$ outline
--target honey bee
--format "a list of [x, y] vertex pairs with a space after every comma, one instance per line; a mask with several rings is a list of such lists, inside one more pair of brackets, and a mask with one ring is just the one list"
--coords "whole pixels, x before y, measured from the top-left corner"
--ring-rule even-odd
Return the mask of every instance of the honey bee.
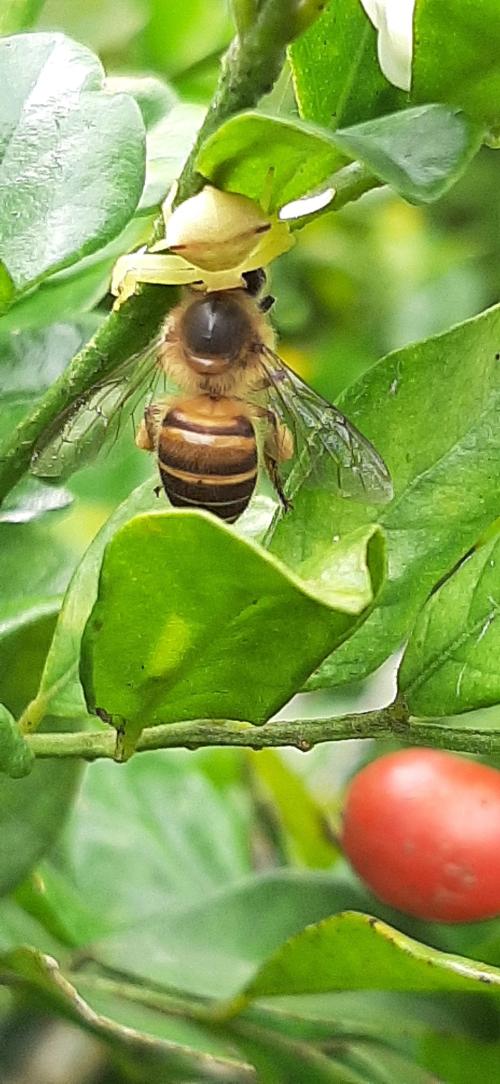
[[172, 506], [202, 508], [233, 524], [248, 506], [256, 485], [259, 461], [263, 463], [285, 511], [291, 505], [281, 477], [280, 465], [295, 458], [300, 462], [297, 484], [326, 456], [330, 482], [340, 493], [373, 501], [388, 500], [393, 492], [386, 466], [374, 448], [335, 407], [325, 401], [295, 375], [275, 352], [275, 336], [266, 315], [274, 300], [270, 295], [260, 296], [266, 279], [262, 268], [243, 275], [246, 287], [200, 294], [190, 289], [169, 317], [157, 357], [159, 367], [185, 394], [149, 404], [135, 442], [142, 448], [156, 453], [162, 484]]
[[[285, 511], [300, 486], [310, 478], [318, 486], [371, 504], [392, 499], [390, 475], [378, 452], [337, 408], [318, 395], [289, 368], [275, 351], [275, 336], [267, 314], [275, 300], [264, 291], [266, 276], [257, 259], [266, 263], [291, 246], [288, 227], [247, 198], [206, 186], [198, 195], [182, 203], [166, 221], [166, 240], [154, 251], [119, 257], [112, 280], [118, 307], [133, 293], [138, 282], [185, 284], [182, 300], [171, 312], [157, 342], [142, 356], [131, 357], [60, 417], [33, 455], [31, 470], [42, 478], [62, 478], [88, 460], [117, 429], [125, 408], [132, 416], [149, 386], [150, 397], [135, 443], [156, 455], [163, 488], [172, 505], [204, 509], [233, 524], [248, 506], [256, 485], [260, 465], [264, 466]], [[170, 383], [172, 393], [159, 397], [155, 394], [158, 377]]]

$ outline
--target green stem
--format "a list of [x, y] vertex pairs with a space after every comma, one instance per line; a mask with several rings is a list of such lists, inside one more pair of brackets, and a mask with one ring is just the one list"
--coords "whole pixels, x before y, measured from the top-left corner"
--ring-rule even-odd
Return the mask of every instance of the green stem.
[[[179, 747], [194, 749], [203, 746], [228, 746], [258, 749], [293, 746], [305, 752], [321, 742], [387, 735], [391, 730], [391, 708], [382, 711], [330, 719], [300, 720], [273, 722], [257, 727], [249, 723], [231, 720], [196, 720], [180, 723], [164, 724], [144, 729], [136, 747], [137, 752]], [[116, 734], [111, 728], [109, 731], [64, 733], [48, 733], [26, 734], [25, 738], [35, 756], [43, 758], [52, 757], [79, 757], [89, 761], [104, 758], [115, 759]]]
[[[179, 181], [176, 203], [181, 202], [199, 190], [206, 181], [196, 170], [196, 161], [201, 146], [212, 133], [229, 117], [253, 106], [265, 95], [270, 92], [281, 71], [285, 58], [286, 47], [297, 31], [296, 22], [296, 0], [263, 0], [251, 21], [249, 5], [245, 4], [246, 12], [238, 35], [233, 41], [223, 61], [219, 82], [212, 101]], [[320, 14], [316, 6], [315, 15]]]
[[314, 219], [321, 217], [334, 211], [338, 211], [348, 203], [356, 201], [364, 194], [370, 190], [383, 186], [383, 182], [372, 174], [362, 163], [355, 161], [342, 168], [332, 175], [323, 186], [323, 188], [331, 187], [334, 191], [333, 198], [327, 206], [318, 211], [295, 219], [290, 223], [294, 231], [302, 228], [310, 223]]
[[257, 11], [257, 0], [232, 0], [231, 6], [234, 20], [239, 37], [243, 37], [249, 31], [256, 17]]
[[[397, 701], [389, 707], [366, 713], [312, 719], [269, 722], [260, 727], [244, 722], [229, 720], [200, 720], [160, 725], [143, 730], [137, 746], [137, 752], [182, 747], [190, 749], [211, 746], [250, 748], [256, 750], [268, 748], [293, 747], [305, 752], [322, 743], [354, 739], [387, 738], [392, 737], [412, 745], [425, 745], [473, 754], [494, 754], [500, 752], [500, 732], [473, 729], [468, 727], [452, 728], [435, 720], [409, 719], [402, 704]], [[79, 758], [89, 761], [115, 758], [116, 736], [112, 729], [108, 731], [64, 733], [46, 733], [26, 735], [26, 740], [34, 755], [39, 758]]]
[[355, 161], [341, 169], [331, 177], [331, 185], [336, 190], [329, 210], [339, 210], [348, 203], [355, 201], [368, 191], [384, 185], [382, 181], [374, 176], [362, 163]]

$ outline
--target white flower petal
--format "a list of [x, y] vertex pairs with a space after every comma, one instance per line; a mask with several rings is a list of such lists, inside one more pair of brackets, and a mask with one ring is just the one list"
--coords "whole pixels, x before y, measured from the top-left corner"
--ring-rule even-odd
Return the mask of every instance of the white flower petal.
[[376, 29], [379, 29], [381, 21], [383, 17], [385, 4], [384, 5], [384, 0], [361, 0], [361, 3], [366, 12], [366, 13]]
[[373, 24], [378, 31], [378, 58], [383, 73], [389, 81], [401, 89], [409, 91], [411, 83], [411, 68], [413, 48], [413, 17], [416, 0], [361, 0], [362, 5]]

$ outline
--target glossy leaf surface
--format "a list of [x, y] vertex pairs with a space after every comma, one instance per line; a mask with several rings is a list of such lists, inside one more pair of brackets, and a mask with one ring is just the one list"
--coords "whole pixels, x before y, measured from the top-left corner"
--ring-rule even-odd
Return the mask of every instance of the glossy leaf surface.
[[144, 177], [144, 126], [137, 104], [127, 96], [106, 94], [103, 89], [103, 70], [92, 52], [57, 33], [8, 37], [0, 42], [0, 78], [3, 85], [11, 87], [11, 94], [3, 96], [0, 112], [0, 255], [16, 291], [24, 290], [52, 271], [71, 264], [104, 245], [121, 231], [135, 210], [141, 194]]
[[413, 202], [429, 202], [439, 197], [455, 182], [478, 149], [481, 141], [481, 130], [456, 110], [441, 105], [429, 105], [407, 110], [332, 132], [294, 119], [282, 119], [256, 113], [244, 113], [225, 122], [203, 145], [197, 160], [198, 170], [217, 186], [265, 201], [272, 176], [271, 210], [276, 209], [328, 183], [334, 171], [353, 158], [359, 159], [382, 181], [391, 185], [405, 198]]
[[14, 718], [4, 705], [0, 705], [0, 772], [14, 779], [23, 777], [29, 774], [33, 767], [34, 759], [32, 754], [21, 734]]
[[[336, 989], [386, 989], [430, 992], [434, 990], [484, 992], [485, 986], [500, 995], [500, 970], [486, 965], [441, 953], [416, 942], [378, 920], [365, 915], [346, 912], [310, 926], [287, 943], [262, 967], [246, 991], [248, 997], [256, 997], [324, 992]], [[356, 954], [351, 953], [353, 942], [356, 946]]]
[[41, 680], [40, 693], [52, 715], [75, 718], [86, 714], [86, 706], [79, 678], [80, 641], [97, 595], [98, 580], [104, 549], [116, 530], [135, 513], [156, 508], [153, 479], [134, 491], [109, 519], [88, 548], [74, 575], [64, 599], [52, 642], [47, 657]]
[[[0, 788], [0, 894], [4, 894], [22, 880], [40, 857], [50, 846], [63, 825], [64, 816], [73, 800], [76, 785], [81, 769], [76, 763], [38, 762], [26, 779], [8, 779], [2, 776]], [[53, 602], [41, 602], [17, 613], [13, 610], [0, 627], [0, 698], [16, 719], [37, 689], [40, 674], [53, 630], [56, 608]]]
[[464, 109], [468, 115], [497, 129], [500, 122], [500, 66], [499, 62], [500, 36], [500, 11], [496, 0], [417, 0], [414, 29], [415, 37], [412, 88], [412, 97], [419, 101], [434, 101], [452, 103]]
[[[389, 574], [379, 602], [363, 627], [327, 661], [310, 683], [316, 687], [356, 680], [375, 669], [405, 638], [422, 604], [438, 580], [451, 570], [498, 514], [497, 478], [500, 461], [500, 436], [497, 423], [500, 398], [500, 365], [497, 357], [500, 334], [500, 309], [495, 307], [443, 334], [394, 353], [383, 359], [346, 392], [340, 403], [347, 416], [371, 439], [390, 469], [396, 498], [376, 516], [388, 534]], [[305, 560], [323, 551], [332, 535], [346, 532], [373, 519], [373, 510], [311, 490], [302, 489], [295, 499], [293, 513], [277, 526], [270, 549], [298, 571]]]
[[500, 703], [500, 676], [498, 662], [500, 655], [500, 541], [495, 538], [479, 548], [429, 599], [416, 621], [399, 675], [400, 686], [414, 715], [450, 715]]
[[379, 115], [391, 113], [404, 104], [406, 96], [396, 90], [383, 76], [377, 59], [375, 30], [365, 14], [358, 0], [330, 0], [324, 11], [306, 32], [289, 49], [294, 85], [301, 116], [331, 129], [358, 123]]
[[377, 176], [410, 202], [420, 203], [431, 202], [441, 197], [453, 185], [480, 147], [483, 133], [481, 127], [471, 123], [463, 113], [443, 105], [430, 104], [371, 120], [353, 127], [336, 131], [335, 136], [336, 145], [351, 158], [358, 158]]
[[[228, 886], [244, 877], [251, 870], [249, 836], [251, 824], [251, 807], [238, 788], [238, 775], [230, 771], [227, 786], [215, 786], [199, 754], [193, 755], [183, 749], [137, 755], [125, 766], [104, 762], [93, 765], [85, 777], [80, 794], [65, 829], [61, 847], [65, 855], [65, 877], [92, 917], [92, 925], [106, 932], [142, 924], [145, 908], [149, 915], [163, 912], [166, 907], [181, 910], [191, 905], [194, 893], [205, 900], [223, 884]], [[88, 933], [77, 918], [72, 931], [76, 944], [85, 944]], [[216, 768], [220, 750], [208, 753], [208, 765]], [[124, 865], [128, 870], [127, 878], [123, 876]], [[115, 886], [111, 899], [110, 887], [113, 882]], [[54, 883], [54, 897], [59, 887]]]
[[[349, 564], [343, 547], [336, 576], [335, 547], [310, 579], [301, 582], [290, 576], [284, 567], [205, 513], [193, 512], [145, 514], [130, 521], [114, 536], [104, 555], [97, 600], [83, 637], [81, 673], [89, 706], [125, 722], [129, 732], [138, 733], [145, 726], [197, 718], [234, 718], [261, 724], [280, 708], [325, 655], [348, 634], [380, 583], [384, 563], [379, 534], [371, 529], [353, 538]], [[286, 653], [282, 649], [284, 640], [290, 645]]]

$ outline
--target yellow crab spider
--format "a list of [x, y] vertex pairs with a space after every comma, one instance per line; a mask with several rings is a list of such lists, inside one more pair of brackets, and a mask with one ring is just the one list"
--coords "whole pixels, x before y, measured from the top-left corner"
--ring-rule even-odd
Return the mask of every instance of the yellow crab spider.
[[208, 184], [195, 196], [183, 202], [172, 213], [171, 208], [176, 189], [169, 194], [162, 208], [165, 224], [165, 238], [148, 251], [144, 249], [119, 258], [114, 268], [111, 288], [117, 299], [116, 308], [134, 293], [138, 282], [167, 285], [191, 285], [206, 291], [230, 289], [244, 285], [242, 274], [266, 265], [293, 246], [294, 241], [289, 226], [276, 215], [264, 213], [257, 203], [245, 196], [219, 190]]

